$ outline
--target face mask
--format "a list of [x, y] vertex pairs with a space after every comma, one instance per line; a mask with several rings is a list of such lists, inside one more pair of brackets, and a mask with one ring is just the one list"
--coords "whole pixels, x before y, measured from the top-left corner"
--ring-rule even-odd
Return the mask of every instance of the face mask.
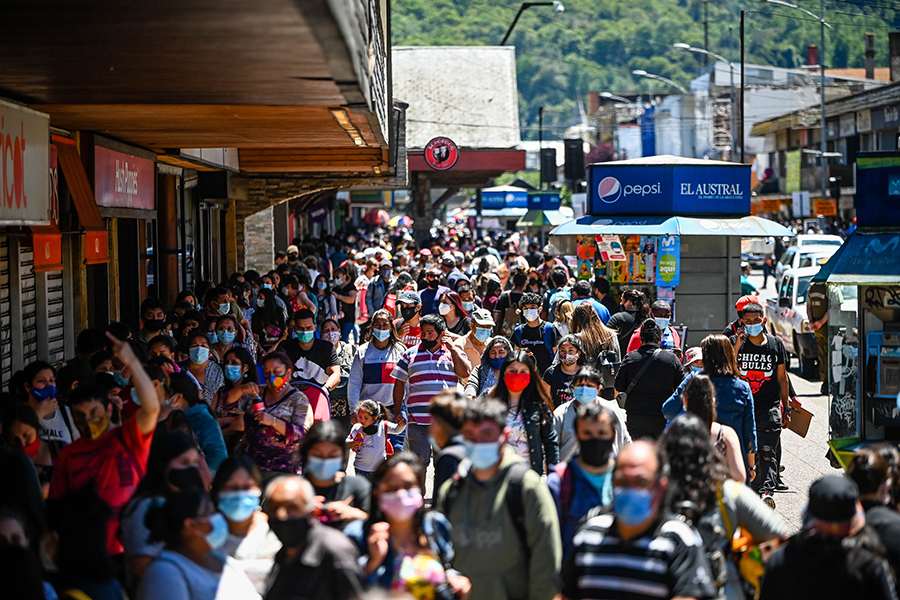
[[395, 521], [404, 522], [412, 518], [415, 514], [424, 504], [424, 500], [420, 491], [418, 488], [414, 488], [383, 494], [379, 501], [379, 507], [388, 518]]
[[326, 458], [314, 457], [308, 457], [305, 469], [314, 479], [321, 481], [331, 481], [341, 469], [343, 462], [341, 457]]
[[298, 336], [297, 338], [299, 342], [304, 344], [312, 341], [314, 337], [314, 331], [304, 331], [302, 332], [297, 332]]
[[242, 377], [242, 366], [236, 365], [225, 365], [224, 370], [226, 379], [231, 382], [235, 382], [239, 381]]
[[236, 332], [227, 330], [222, 330], [224, 331], [219, 332], [217, 336], [220, 342], [224, 344], [229, 344], [233, 342], [236, 336]]
[[257, 300], [257, 307], [260, 308], [264, 308], [265, 304], [265, 301], [263, 297], [258, 297]]
[[190, 359], [193, 363], [198, 365], [203, 364], [207, 362], [209, 358], [210, 352], [209, 348], [198, 346], [190, 349], [189, 352]]
[[654, 320], [660, 328], [664, 331], [668, 328], [670, 322], [670, 318], [654, 318]]
[[334, 285], [338, 287], [343, 285], [344, 282], [342, 278], [335, 278], [334, 281]]
[[284, 287], [282, 288], [281, 289], [281, 294], [286, 297], [290, 296], [290, 291], [288, 288]]
[[491, 336], [492, 330], [489, 328], [483, 328], [477, 327], [475, 333], [475, 337], [478, 341], [483, 343], [487, 341]]
[[502, 366], [507, 357], [498, 357], [496, 358], [489, 358], [489, 363], [494, 370], [499, 370]]
[[372, 332], [375, 339], [380, 342], [383, 342], [389, 339], [390, 335], [390, 330], [373, 329]]
[[333, 344], [337, 344], [340, 339], [340, 331], [331, 331], [323, 335], [323, 338], [327, 341], [331, 342]]
[[515, 373], [507, 372], [504, 377], [505, 384], [508, 390], [515, 393], [520, 392], [527, 388], [530, 382], [531, 373]]
[[409, 307], [401, 305], [400, 309], [401, 317], [405, 320], [403, 321], [408, 321], [414, 318], [418, 312], [418, 308], [415, 306], [411, 306]]
[[649, 520], [653, 515], [653, 494], [650, 490], [629, 488], [622, 488], [616, 487], [614, 491], [613, 510], [617, 519], [627, 526], [637, 526]]
[[435, 263], [431, 262], [426, 262], [425, 265], [425, 269], [428, 270], [429, 270], [435, 267]]
[[244, 490], [242, 491], [223, 492], [219, 494], [218, 508], [230, 522], [240, 523], [245, 521], [250, 518], [259, 507], [260, 493], [258, 490]]
[[377, 433], [379, 429], [379, 425], [377, 423], [372, 425], [368, 426], [362, 428], [362, 431], [367, 435], [373, 435]]
[[560, 359], [563, 364], [569, 366], [575, 365], [580, 357], [580, 353], [570, 353], [566, 354], [561, 354]]
[[[128, 379], [123, 376], [122, 371], [118, 370], [112, 372], [115, 382], [119, 387], [125, 387], [128, 383]], [[55, 398], [55, 393], [54, 396]]]
[[462, 302], [462, 306], [464, 311], [468, 313], [473, 311], [475, 307], [475, 303], [473, 302]]
[[430, 279], [432, 280], [427, 280], [427, 284], [429, 288], [433, 289], [437, 289], [438, 288], [440, 284], [439, 280], [435, 279]]
[[384, 279], [390, 279], [392, 272], [391, 270], [385, 269], [381, 271], [381, 277]]
[[573, 393], [574, 399], [581, 404], [587, 404], [595, 401], [598, 395], [598, 389], [591, 386], [574, 386]]
[[327, 282], [322, 281], [317, 283], [317, 288], [320, 290], [326, 290], [328, 286]]
[[230, 305], [228, 304], [219, 304], [217, 310], [220, 315], [224, 315], [228, 313], [230, 309]]
[[284, 376], [272, 376], [267, 379], [267, 384], [269, 388], [276, 392], [277, 392], [284, 388], [288, 384], [288, 379], [286, 375]]
[[56, 386], [51, 384], [52, 385], [47, 385], [43, 388], [32, 388], [31, 394], [36, 400], [40, 401], [44, 401], [49, 400], [56, 397]]
[[500, 461], [500, 444], [497, 442], [477, 443], [465, 440], [464, 445], [468, 458], [472, 461], [474, 468], [480, 470], [488, 469], [496, 464]]
[[699, 366], [689, 365], [691, 372], [696, 373], [700, 373], [703, 369], [703, 367]]
[[104, 414], [78, 426], [79, 432], [83, 438], [90, 440], [95, 440], [105, 433], [109, 425], [109, 417], [105, 414]]
[[427, 340], [423, 338], [421, 341], [421, 345], [425, 350], [430, 351], [437, 346], [439, 340]]
[[40, 446], [40, 438], [36, 437], [34, 441], [20, 448], [31, 458], [34, 458], [37, 454], [39, 450]]
[[310, 523], [309, 517], [293, 517], [286, 519], [270, 519], [268, 524], [272, 531], [285, 547], [295, 547], [300, 545], [306, 541], [311, 524]]
[[132, 388], [130, 393], [131, 395], [132, 400], [137, 406], [141, 406], [141, 402], [138, 394], [136, 390], [137, 389]]
[[215, 513], [209, 517], [209, 522], [212, 526], [212, 530], [204, 537], [212, 550], [216, 550], [222, 546], [227, 539], [229, 531], [227, 522], [224, 516], [219, 513]]
[[146, 330], [156, 332], [161, 331], [165, 325], [165, 319], [143, 319], [143, 323]]
[[205, 334], [210, 344], [215, 344], [219, 341], [218, 338], [218, 334], [215, 332], [208, 332]]
[[444, 316], [448, 315], [451, 311], [453, 307], [450, 304], [442, 303], [439, 306], [439, 313], [443, 316]]
[[579, 441], [580, 447], [580, 455], [583, 461], [588, 465], [594, 467], [601, 467], [607, 464], [613, 448], [613, 438], [591, 438]]
[[762, 333], [763, 329], [763, 323], [756, 323], [758, 324], [746, 325], [746, 331], [750, 337], [754, 337], [758, 336]]
[[191, 490], [205, 490], [205, 486], [200, 472], [198, 467], [194, 466], [168, 470], [167, 480], [171, 486], [175, 487], [178, 491]]
[[523, 315], [528, 322], [532, 322], [538, 320], [539, 316], [539, 311], [536, 309], [527, 309], [523, 311]]
[[273, 289], [273, 286], [271, 284], [263, 283], [261, 287], [265, 289], [269, 289], [269, 290]]

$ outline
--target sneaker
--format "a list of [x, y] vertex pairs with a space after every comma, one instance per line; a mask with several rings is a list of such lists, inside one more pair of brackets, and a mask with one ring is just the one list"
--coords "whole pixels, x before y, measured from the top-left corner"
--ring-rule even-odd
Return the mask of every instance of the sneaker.
[[763, 502], [773, 510], [775, 510], [776, 505], [774, 499], [771, 495], [767, 494], [763, 494], [761, 498], [762, 498]]
[[775, 490], [777, 492], [785, 492], [789, 490], [789, 488], [783, 481], [779, 481], [776, 485]]

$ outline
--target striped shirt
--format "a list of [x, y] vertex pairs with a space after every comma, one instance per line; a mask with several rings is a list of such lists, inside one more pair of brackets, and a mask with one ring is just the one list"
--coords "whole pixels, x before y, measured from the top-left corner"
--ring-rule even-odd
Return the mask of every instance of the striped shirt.
[[688, 597], [715, 598], [716, 592], [705, 551], [700, 537], [696, 530], [685, 522], [672, 517], [662, 517], [641, 536], [627, 541], [619, 537], [613, 514], [603, 514], [588, 520], [578, 531], [574, 539], [574, 547], [563, 568], [563, 595], [572, 599], [593, 599], [618, 598], [622, 599]]
[[459, 380], [454, 367], [451, 352], [442, 343], [432, 353], [417, 345], [404, 352], [391, 374], [394, 379], [407, 382], [406, 403], [410, 422], [427, 427], [431, 422], [429, 408], [430, 402], [433, 397], [447, 389], [458, 386]]

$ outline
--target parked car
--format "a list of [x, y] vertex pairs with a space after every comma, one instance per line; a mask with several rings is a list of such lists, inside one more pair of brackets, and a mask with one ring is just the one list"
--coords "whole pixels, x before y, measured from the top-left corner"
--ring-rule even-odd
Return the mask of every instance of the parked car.
[[840, 236], [824, 234], [806, 234], [796, 236], [794, 240], [794, 245], [801, 247], [806, 246], [840, 246], [843, 244], [843, 240]]
[[[840, 247], [840, 245], [815, 245], [805, 244], [799, 246], [795, 245], [787, 248], [778, 260], [775, 266], [775, 274], [776, 288], [780, 288], [781, 284], [781, 279], [785, 271], [789, 269], [799, 269], [811, 267], [818, 269], [821, 265], [824, 259], [830, 258]], [[819, 237], [817, 236], [797, 236], [800, 237]]]

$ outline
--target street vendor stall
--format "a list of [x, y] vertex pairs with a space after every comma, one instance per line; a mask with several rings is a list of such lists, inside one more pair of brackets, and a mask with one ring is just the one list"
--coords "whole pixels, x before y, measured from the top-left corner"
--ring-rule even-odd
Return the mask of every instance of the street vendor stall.
[[641, 288], [652, 300], [663, 299], [672, 304], [674, 321], [687, 328], [690, 338], [687, 345], [696, 345], [707, 335], [721, 332], [736, 316], [734, 306], [740, 294], [741, 237], [793, 236], [787, 228], [766, 219], [750, 216], [750, 166], [669, 156], [657, 156], [650, 158], [594, 164], [588, 167], [588, 215], [557, 227], [551, 233], [551, 242], [565, 254], [576, 256], [576, 277], [587, 279], [602, 275], [610, 282], [614, 295], [628, 288]]

